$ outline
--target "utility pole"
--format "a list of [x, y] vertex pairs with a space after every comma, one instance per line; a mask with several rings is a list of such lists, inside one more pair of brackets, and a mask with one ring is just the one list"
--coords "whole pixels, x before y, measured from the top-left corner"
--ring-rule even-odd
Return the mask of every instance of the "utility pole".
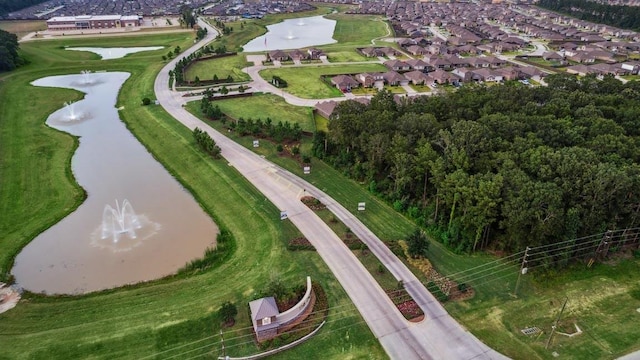
[[531, 247], [526, 247], [525, 251], [519, 272], [514, 291], [514, 294], [517, 298], [517, 293], [521, 278], [522, 275], [526, 274], [527, 270], [527, 266], [526, 268], [528, 253]]
[[552, 324], [552, 329], [550, 333], [550, 335], [545, 346], [545, 350], [546, 349], [548, 348], [552, 338], [554, 334], [557, 327], [557, 325], [562, 315], [568, 301], [568, 296], [565, 300], [560, 312], [553, 325]]
[[224, 343], [224, 339], [222, 329], [220, 329], [221, 342], [222, 346], [222, 350], [223, 358], [226, 358], [226, 352]]

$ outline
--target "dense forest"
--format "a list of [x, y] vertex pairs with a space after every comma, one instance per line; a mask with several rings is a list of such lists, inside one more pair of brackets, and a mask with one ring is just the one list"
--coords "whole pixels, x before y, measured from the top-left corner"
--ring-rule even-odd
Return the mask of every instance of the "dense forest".
[[1, 17], [15, 11], [19, 10], [35, 5], [36, 5], [44, 2], [48, 0], [0, 0], [0, 17]]
[[0, 72], [5, 71], [9, 71], [14, 69], [23, 63], [23, 59], [19, 56], [18, 52], [19, 46], [18, 40], [16, 35], [0, 29]]
[[425, 96], [397, 103], [390, 92], [380, 92], [366, 105], [353, 101], [339, 103], [330, 120], [328, 134], [320, 132], [314, 138], [313, 153], [361, 183], [437, 235], [454, 250], [464, 252], [485, 249], [520, 251], [525, 247], [551, 244], [613, 229], [638, 226], [640, 207], [640, 82], [634, 81], [623, 84], [610, 76], [600, 80], [592, 76], [581, 78], [558, 74], [547, 77], [547, 87], [525, 87], [518, 83], [501, 86], [466, 86], [442, 96]]
[[640, 30], [640, 7], [620, 5], [609, 5], [587, 0], [540, 0], [537, 4], [537, 6], [583, 20], [612, 26], [624, 29]]

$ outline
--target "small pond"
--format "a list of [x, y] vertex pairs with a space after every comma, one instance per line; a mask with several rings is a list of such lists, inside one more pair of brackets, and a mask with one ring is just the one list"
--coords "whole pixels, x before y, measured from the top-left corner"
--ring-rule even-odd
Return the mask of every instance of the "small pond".
[[163, 46], [154, 46], [152, 47], [118, 47], [108, 48], [86, 47], [66, 47], [65, 50], [78, 51], [92, 52], [98, 54], [104, 60], [114, 59], [121, 58], [129, 54], [146, 51], [151, 51], [163, 49]]
[[87, 191], [87, 198], [77, 210], [38, 236], [22, 250], [17, 257], [12, 271], [19, 286], [31, 291], [53, 294], [79, 294], [159, 278], [173, 273], [193, 259], [202, 257], [206, 248], [214, 246], [218, 230], [215, 224], [194, 199], [148, 152], [127, 129], [120, 119], [115, 105], [118, 91], [130, 74], [121, 72], [97, 73], [83, 72], [77, 75], [54, 76], [36, 80], [31, 84], [38, 86], [72, 88], [86, 93], [85, 99], [72, 104], [68, 104], [48, 117], [46, 124], [79, 137], [79, 146], [72, 158], [72, 171], [79, 184]]
[[298, 49], [312, 46], [316, 46], [336, 43], [337, 41], [332, 38], [336, 24], [335, 20], [326, 19], [322, 16], [316, 16], [312, 17], [298, 18], [284, 20], [283, 22], [267, 26], [267, 33], [250, 41], [242, 47], [244, 52], [258, 52], [276, 50]]

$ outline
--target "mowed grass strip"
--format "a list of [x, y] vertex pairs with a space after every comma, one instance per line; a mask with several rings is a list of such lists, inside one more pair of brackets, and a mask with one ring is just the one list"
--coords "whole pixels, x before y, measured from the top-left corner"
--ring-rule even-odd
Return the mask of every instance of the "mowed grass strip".
[[246, 62], [246, 57], [243, 55], [237, 55], [197, 61], [188, 67], [185, 76], [187, 81], [195, 81], [196, 75], [201, 81], [208, 80], [213, 80], [215, 75], [219, 79], [224, 79], [231, 76], [235, 82], [250, 80], [249, 74], [243, 73], [241, 69], [254, 64]]
[[[75, 139], [41, 125], [47, 113], [61, 107], [63, 101], [79, 98], [75, 91], [30, 87], [29, 81], [45, 76], [77, 72], [81, 69], [123, 71], [133, 73], [119, 94], [117, 107], [125, 107], [120, 113], [127, 126], [165, 167], [181, 181], [219, 225], [233, 234], [235, 240], [229, 250], [232, 256], [214, 269], [191, 276], [182, 276], [81, 296], [45, 297], [27, 293], [17, 307], [0, 315], [0, 346], [3, 357], [15, 359], [123, 358], [221, 356], [219, 341], [220, 320], [214, 314], [224, 301], [236, 302], [239, 310], [238, 323], [225, 338], [237, 344], [227, 354], [247, 355], [259, 351], [248, 339], [252, 336], [246, 303], [271, 280], [277, 278], [288, 284], [300, 284], [308, 274], [322, 284], [330, 297], [331, 321], [313, 342], [305, 345], [306, 351], [331, 358], [344, 358], [344, 349], [358, 358], [369, 354], [376, 359], [386, 358], [383, 351], [321, 259], [316, 254], [292, 253], [285, 250], [286, 241], [297, 232], [290, 223], [279, 221], [279, 211], [223, 160], [213, 160], [196, 148], [190, 131], [174, 120], [158, 106], [140, 106], [140, 99], [151, 94], [155, 72], [163, 65], [156, 56], [141, 57], [137, 60], [88, 61], [78, 64], [66, 59], [58, 45], [43, 42], [25, 45], [25, 53], [29, 54], [32, 64], [27, 68], [11, 74], [0, 84], [0, 94], [13, 94], [12, 104], [21, 105], [33, 101], [32, 107], [20, 108], [6, 105], [0, 113], [3, 128], [17, 130], [0, 132], [2, 160], [1, 196], [12, 200], [2, 204], [6, 210], [2, 219], [1, 248], [5, 267], [10, 261], [6, 247], [20, 248], [40, 231], [49, 217], [60, 218], [78, 203], [68, 194], [81, 191], [68, 172]], [[13, 155], [35, 140], [44, 144], [52, 154], [45, 158], [52, 162], [51, 169], [35, 159], [41, 153], [30, 151], [13, 161]], [[33, 182], [44, 189], [27, 204], [24, 200], [24, 191], [35, 191]], [[31, 187], [16, 193], [3, 185], [24, 182]], [[41, 214], [32, 209], [38, 202], [47, 207]], [[138, 38], [136, 45], [147, 46], [146, 38]], [[189, 40], [169, 45], [188, 46]], [[41, 119], [33, 116], [39, 109], [43, 112]], [[10, 137], [19, 137], [14, 141], [5, 141]]]
[[352, 65], [332, 66], [313, 66], [295, 67], [272, 69], [266, 69], [260, 72], [260, 76], [265, 79], [270, 80], [274, 75], [286, 80], [289, 86], [283, 90], [296, 96], [307, 99], [319, 99], [344, 96], [337, 88], [322, 81], [321, 76], [326, 75], [351, 74], [355, 74], [363, 72], [383, 72], [387, 70], [382, 64], [350, 64]]
[[239, 119], [241, 117], [245, 119], [261, 119], [264, 121], [269, 117], [274, 125], [281, 121], [284, 123], [288, 122], [292, 124], [296, 123], [299, 124], [303, 131], [313, 132], [315, 129], [312, 117], [312, 108], [293, 106], [284, 101], [283, 98], [272, 94], [264, 94], [258, 93], [251, 97], [220, 100], [216, 100], [211, 104], [219, 106], [222, 111], [229, 116], [235, 119]]

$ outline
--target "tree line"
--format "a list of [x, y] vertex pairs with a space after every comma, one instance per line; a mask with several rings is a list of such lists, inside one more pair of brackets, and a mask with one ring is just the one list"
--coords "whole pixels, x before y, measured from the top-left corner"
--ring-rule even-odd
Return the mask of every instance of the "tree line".
[[537, 4], [537, 6], [583, 20], [612, 26], [624, 29], [640, 30], [640, 7], [623, 5], [610, 5], [588, 0], [540, 0]]
[[640, 82], [634, 81], [623, 84], [611, 76], [600, 80], [591, 75], [580, 79], [567, 75], [554, 75], [547, 78], [548, 87], [525, 87], [515, 83], [502, 86], [468, 86], [442, 96], [426, 96], [397, 102], [389, 91], [379, 92], [368, 105], [353, 101], [340, 102], [330, 120], [328, 134], [320, 132], [314, 137], [313, 154], [360, 182], [436, 235], [447, 245], [458, 252], [467, 252], [486, 248], [517, 252], [525, 247], [551, 244], [613, 229], [638, 226], [640, 204]]
[[23, 64], [24, 60], [19, 56], [18, 52], [19, 46], [17, 36], [14, 34], [0, 29], [0, 71], [10, 71]]

